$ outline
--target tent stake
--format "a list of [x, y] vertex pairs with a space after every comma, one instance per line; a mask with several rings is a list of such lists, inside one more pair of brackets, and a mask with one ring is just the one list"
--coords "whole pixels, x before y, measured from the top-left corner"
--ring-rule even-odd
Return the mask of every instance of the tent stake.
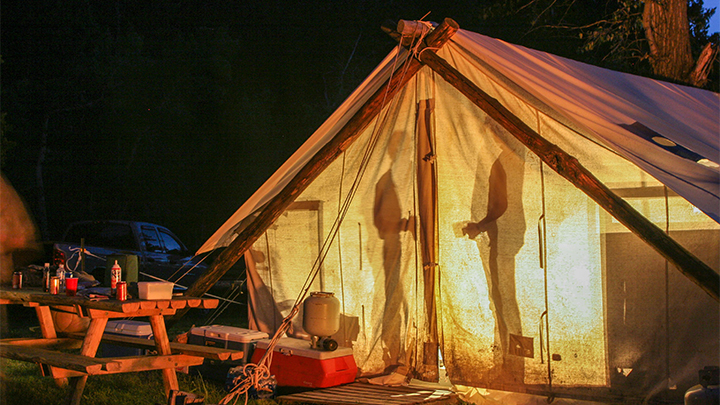
[[429, 49], [419, 54], [420, 60], [458, 90], [495, 120], [532, 151], [544, 162], [559, 174], [581, 190], [625, 226], [678, 268], [678, 270], [699, 286], [718, 302], [720, 293], [720, 276], [712, 269], [638, 212], [624, 200], [615, 194], [572, 156], [542, 137], [496, 100], [478, 87], [434, 52]]
[[[361, 133], [375, 118], [384, 106], [383, 101], [392, 99], [397, 92], [424, 66], [414, 58], [408, 58], [397, 71], [407, 70], [404, 75], [393, 75], [388, 82], [372, 95], [331, 141], [326, 144], [296, 175], [280, 193], [271, 200], [254, 221], [245, 228], [216, 259], [210, 266], [184, 293], [188, 296], [201, 296], [207, 291], [241, 258], [244, 253], [282, 213], [311, 183], [320, 173], [338, 157], [358, 138]], [[459, 28], [456, 22], [450, 19], [446, 19], [425, 38], [426, 47], [441, 48]], [[177, 317], [186, 313], [178, 311]]]

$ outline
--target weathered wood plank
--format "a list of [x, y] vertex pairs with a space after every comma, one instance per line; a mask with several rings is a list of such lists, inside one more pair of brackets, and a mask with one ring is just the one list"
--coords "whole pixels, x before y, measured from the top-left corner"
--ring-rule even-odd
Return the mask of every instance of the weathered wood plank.
[[[83, 371], [71, 368], [62, 368], [56, 365], [53, 369], [53, 378], [85, 377], [92, 375], [106, 375], [133, 372], [163, 370], [161, 369], [201, 365], [204, 359], [200, 357], [182, 354], [174, 354], [176, 355], [158, 356], [138, 356], [111, 358], [95, 359], [77, 355], [71, 355], [85, 359], [96, 360], [96, 362], [91, 364], [92, 367]], [[35, 362], [35, 361], [16, 358], [14, 360]]]
[[[107, 324], [108, 318], [92, 318], [85, 335], [82, 346], [80, 350], [80, 355], [94, 358], [97, 352], [105, 328]], [[83, 391], [87, 381], [87, 375], [83, 375], [72, 379], [70, 383], [73, 388], [70, 403], [72, 405], [79, 405], [81, 400]], [[102, 368], [107, 369], [108, 365], [104, 364]]]
[[56, 332], [52, 318], [51, 312], [49, 307], [45, 306], [40, 306], [35, 309], [42, 335], [46, 338], [53, 338], [57, 337]]
[[[183, 354], [201, 357], [209, 359], [222, 361], [229, 360], [238, 360], [244, 358], [244, 352], [240, 350], [220, 349], [220, 348], [186, 344], [174, 342], [170, 342], [170, 347], [173, 354]], [[152, 350], [156, 348], [155, 339], [149, 339], [127, 336], [104, 334], [102, 342], [143, 349], [148, 349]], [[82, 338], [82, 335], [72, 333], [72, 337]]]
[[185, 308], [187, 306], [187, 302], [186, 301], [174, 300], [170, 302], [170, 307], [177, 310]]
[[[87, 309], [83, 311], [85, 315], [91, 318], [125, 318], [129, 316], [127, 313], [102, 310], [94, 309]], [[162, 309], [155, 308], [149, 309], [144, 310], [138, 307], [136, 311], [132, 313], [132, 317], [140, 317], [162, 315], [166, 316], [175, 314], [176, 310], [172, 308]]]
[[85, 356], [61, 352], [26, 346], [15, 345], [4, 343], [0, 343], [0, 356], [6, 358], [23, 361], [46, 364], [87, 374], [91, 374], [102, 370], [107, 361]]
[[188, 299], [187, 304], [190, 308], [195, 308], [199, 307], [202, 302], [202, 300], [198, 299]]
[[[153, 333], [158, 354], [162, 356], [171, 355], [172, 351], [170, 347], [169, 341], [163, 317], [160, 314], [155, 316], [150, 316], [149, 319]], [[169, 396], [171, 391], [180, 389], [174, 366], [172, 367], [163, 368], [161, 371], [163, 375], [163, 383], [165, 390], [166, 396]]]
[[160, 309], [165, 309], [170, 307], [171, 301], [169, 300], [164, 300], [162, 301], [158, 301], [157, 304], [157, 308]]
[[50, 294], [37, 289], [28, 288], [19, 290], [0, 289], [0, 299], [6, 300], [11, 303], [24, 304], [55, 305], [82, 305], [83, 307], [116, 312], [121, 312], [128, 313], [133, 312], [139, 308], [139, 301], [135, 300], [129, 301], [105, 300], [97, 301], [91, 301], [79, 295], [72, 297], [62, 294]]
[[5, 344], [17, 346], [22, 346], [33, 347], [48, 350], [64, 350], [77, 349], [81, 347], [82, 341], [75, 338], [9, 338], [7, 339], [1, 339], [0, 344]]
[[157, 309], [158, 308], [157, 303], [156, 301], [152, 301], [142, 300], [138, 303], [140, 304], [140, 308], [143, 310]]
[[202, 364], [204, 360], [202, 357], [180, 354], [174, 354], [170, 355], [150, 356], [133, 356], [110, 358], [106, 358], [107, 363], [103, 365], [102, 369], [96, 372], [97, 375], [145, 371], [170, 369], [174, 370], [175, 368], [189, 366], [196, 366]]
[[82, 306], [83, 308], [96, 310], [129, 314], [138, 311], [141, 307], [148, 310], [172, 308], [176, 309], [183, 308], [189, 305], [209, 309], [216, 308], [220, 300], [214, 299], [202, 299], [195, 297], [174, 297], [170, 300], [157, 301], [133, 299], [122, 301], [111, 299], [95, 301], [91, 301], [80, 295], [72, 297], [60, 294], [53, 295], [36, 288], [30, 288], [18, 290], [3, 289], [0, 292], [0, 304], [22, 304], [28, 306], [50, 306], [54, 305], [71, 306]]
[[458, 402], [457, 395], [446, 389], [437, 388], [405, 386], [399, 387], [391, 387], [374, 385], [358, 382], [350, 384], [298, 393], [279, 397], [277, 401], [283, 404], [318, 404], [322, 405], [339, 404], [380, 405], [386, 404], [403, 405], [424, 404], [429, 403], [436, 404], [454, 404]]

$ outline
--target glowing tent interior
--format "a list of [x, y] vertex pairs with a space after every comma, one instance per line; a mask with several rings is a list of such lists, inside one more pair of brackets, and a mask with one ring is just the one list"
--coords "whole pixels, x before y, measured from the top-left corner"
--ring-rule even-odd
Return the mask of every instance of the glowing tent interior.
[[[334, 292], [341, 302], [342, 327], [336, 338], [343, 345], [352, 347], [361, 375], [368, 376], [399, 370], [424, 381], [438, 379], [438, 353], [454, 384], [528, 392], [602, 398], [642, 398], [679, 395], [696, 383], [699, 368], [718, 365], [718, 277], [720, 242], [718, 94], [599, 68], [458, 29], [451, 19], [439, 24], [399, 23], [399, 45], [306, 142], [201, 248], [198, 254], [229, 246], [187, 293], [200, 294], [236, 260], [244, 256], [248, 266], [251, 327], [273, 333], [302, 290]], [[304, 337], [300, 315], [289, 333]]]

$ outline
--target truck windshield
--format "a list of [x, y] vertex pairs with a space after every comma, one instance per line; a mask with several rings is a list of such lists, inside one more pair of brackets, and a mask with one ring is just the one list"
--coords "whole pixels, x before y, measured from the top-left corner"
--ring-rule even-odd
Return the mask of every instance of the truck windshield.
[[184, 252], [185, 250], [184, 246], [174, 236], [163, 230], [159, 228], [159, 233], [165, 247], [168, 253], [180, 254]]
[[141, 229], [142, 237], [145, 245], [145, 249], [149, 252], [164, 252], [159, 240], [156, 229], [154, 227], [146, 226], [142, 226]]

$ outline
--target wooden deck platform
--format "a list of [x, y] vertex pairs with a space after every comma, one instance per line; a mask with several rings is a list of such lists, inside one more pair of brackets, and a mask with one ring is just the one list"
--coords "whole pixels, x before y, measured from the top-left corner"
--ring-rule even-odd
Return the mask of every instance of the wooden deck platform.
[[368, 405], [398, 405], [429, 404], [438, 405], [455, 404], [459, 402], [456, 394], [442, 386], [418, 385], [413, 385], [398, 387], [393, 387], [374, 385], [367, 383], [355, 382], [350, 384], [281, 396], [276, 399], [281, 404], [311, 404], [326, 405], [345, 404]]

